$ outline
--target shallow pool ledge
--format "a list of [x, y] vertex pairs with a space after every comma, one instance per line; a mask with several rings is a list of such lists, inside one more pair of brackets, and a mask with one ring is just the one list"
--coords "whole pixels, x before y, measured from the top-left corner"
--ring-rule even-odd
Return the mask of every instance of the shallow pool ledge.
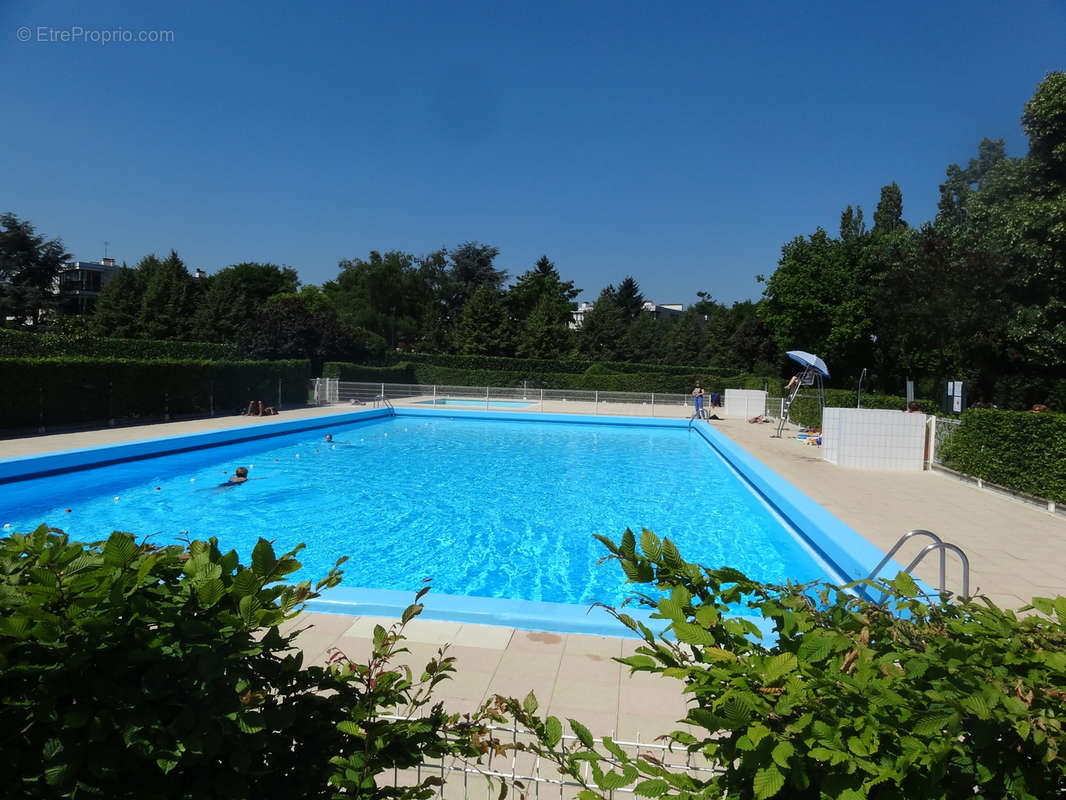
[[[421, 618], [428, 619], [554, 632], [632, 638], [637, 636], [600, 606], [495, 598], [471, 597], [431, 592], [420, 600], [424, 607]], [[339, 586], [324, 592], [320, 598], [308, 602], [307, 609], [311, 611], [363, 616], [400, 618], [404, 610], [414, 602], [415, 592]], [[627, 606], [623, 611], [659, 634], [666, 628], [666, 621], [651, 619], [651, 610]]]

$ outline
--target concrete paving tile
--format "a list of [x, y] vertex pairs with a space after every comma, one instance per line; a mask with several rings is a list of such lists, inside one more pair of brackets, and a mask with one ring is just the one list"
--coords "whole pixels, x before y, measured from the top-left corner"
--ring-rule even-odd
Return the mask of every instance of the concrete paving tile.
[[563, 653], [568, 635], [551, 632], [545, 632], [521, 630], [515, 630], [509, 644], [509, 649], [517, 651], [530, 651], [542, 653], [548, 652]]
[[685, 715], [688, 705], [686, 696], [682, 692], [680, 682], [669, 683], [669, 679], [663, 679], [662, 685], [652, 687], [634, 686], [623, 683], [619, 688], [618, 703], [620, 713], [628, 713], [646, 715], [651, 709], [656, 714], [678, 719]]
[[409, 622], [405, 629], [404, 634], [409, 642], [432, 643], [452, 642], [458, 634], [462, 625], [456, 622], [420, 619], [416, 618]]
[[456, 634], [449, 640], [455, 645], [502, 650], [506, 648], [515, 632], [512, 628], [464, 623]]
[[621, 639], [616, 637], [595, 636], [571, 634], [567, 637], [565, 645], [565, 654], [570, 655], [578, 655], [599, 656], [603, 658], [618, 657], [621, 653]]
[[344, 636], [372, 638], [373, 634], [374, 628], [379, 625], [387, 630], [398, 620], [392, 618], [365, 616], [358, 617], [347, 617], [351, 620], [351, 624], [345, 632]]
[[555, 686], [554, 678], [534, 678], [520, 677], [504, 673], [498, 672], [492, 678], [486, 690], [485, 698], [495, 694], [516, 699], [522, 701], [530, 692], [534, 693], [539, 705], [542, 709], [547, 708], [551, 700]]
[[446, 695], [468, 699], [468, 711], [480, 703], [492, 679], [492, 675], [488, 673], [469, 671], [462, 671], [451, 674], [450, 678], [438, 685], [437, 691]]
[[609, 683], [617, 687], [623, 672], [629, 669], [610, 659], [596, 655], [564, 655], [560, 664], [559, 677], [564, 680], [572, 678], [586, 682]]
[[323, 614], [316, 614], [312, 617], [308, 616], [307, 622], [311, 623], [310, 627], [299, 634], [293, 642], [305, 653], [305, 663], [320, 663], [324, 653], [351, 625], [350, 619], [341, 615]]
[[474, 671], [492, 674], [496, 672], [504, 651], [496, 649], [450, 645], [447, 650], [447, 655], [456, 658], [454, 665], [458, 671]]
[[618, 687], [616, 683], [600, 683], [591, 681], [574, 679], [557, 682], [552, 697], [552, 707], [562, 707], [594, 711], [616, 708], [618, 703]]
[[544, 678], [550, 678], [554, 680], [558, 673], [562, 657], [561, 653], [516, 652], [508, 650], [503, 654], [497, 671], [513, 675], [517, 677]]

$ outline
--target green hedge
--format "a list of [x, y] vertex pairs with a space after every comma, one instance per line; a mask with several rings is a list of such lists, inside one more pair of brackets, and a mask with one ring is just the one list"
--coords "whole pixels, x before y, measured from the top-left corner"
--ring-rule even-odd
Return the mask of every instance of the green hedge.
[[71, 356], [102, 358], [185, 360], [230, 360], [237, 357], [236, 349], [232, 345], [201, 342], [123, 339], [114, 339], [86, 336], [75, 336], [32, 333], [0, 329], [0, 358], [33, 358]]
[[[677, 365], [650, 363], [597, 361], [576, 358], [554, 359], [534, 359], [488, 356], [439, 354], [397, 353], [397, 364], [404, 362], [479, 371], [507, 371], [546, 373], [563, 373], [582, 374], [591, 367], [604, 368], [610, 372], [631, 373], [703, 374], [710, 369], [707, 365]], [[728, 373], [722, 378], [739, 377], [741, 373]]]
[[[798, 397], [792, 405], [789, 416], [792, 421], [800, 425], [816, 427], [821, 427], [821, 411], [816, 397]], [[907, 407], [907, 401], [905, 397], [889, 395], [863, 393], [861, 399], [862, 409], [883, 409], [904, 411]], [[825, 389], [826, 407], [856, 408], [857, 395], [856, 390], [834, 389]], [[925, 414], [939, 414], [939, 408], [933, 400], [918, 399], [917, 402]]]
[[963, 413], [961, 425], [944, 446], [943, 455], [945, 466], [995, 484], [1058, 503], [1066, 503], [1066, 415], [1055, 413], [1033, 413], [987, 409], [970, 409]]
[[[762, 389], [767, 379], [756, 375], [716, 376], [701, 372], [676, 373], [672, 372], [606, 373], [541, 372], [531, 369], [496, 370], [448, 367], [421, 362], [402, 362], [390, 367], [372, 367], [342, 362], [326, 362], [322, 376], [349, 381], [356, 381], [437, 385], [513, 387], [525, 384], [532, 388], [688, 394], [698, 379], [707, 391], [723, 391], [727, 388], [747, 388]], [[503, 360], [519, 363], [517, 359]]]
[[200, 361], [186, 360], [156, 361], [67, 357], [27, 359], [0, 359], [0, 410], [0, 427], [13, 429], [34, 428], [140, 418], [234, 413], [256, 398], [276, 405], [280, 379], [282, 408], [306, 404], [310, 371], [309, 361]]

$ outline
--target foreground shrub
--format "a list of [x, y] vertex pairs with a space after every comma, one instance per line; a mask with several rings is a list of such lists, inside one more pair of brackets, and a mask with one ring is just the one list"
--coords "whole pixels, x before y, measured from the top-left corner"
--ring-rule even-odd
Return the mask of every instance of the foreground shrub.
[[[1042, 616], [1018, 617], [987, 602], [923, 602], [913, 581], [903, 573], [885, 587], [895, 604], [896, 614], [840, 588], [814, 585], [778, 587], [755, 583], [733, 569], [716, 570], [685, 562], [672, 543], [644, 530], [638, 552], [634, 535], [628, 530], [618, 545], [600, 536], [631, 581], [654, 585], [662, 594], [637, 594], [640, 604], [654, 608], [653, 618], [667, 620], [672, 638], [657, 637], [643, 624], [618, 610], [614, 616], [643, 640], [635, 655], [620, 660], [636, 672], [649, 672], [679, 681], [692, 704], [684, 722], [700, 732], [675, 731], [667, 738], [705, 759], [720, 772], [707, 780], [670, 771], [650, 757], [634, 758], [606, 738], [598, 751], [585, 727], [571, 719], [576, 742], [565, 745], [559, 719], [537, 717], [535, 699], [501, 701], [512, 715], [538, 735], [533, 749], [586, 787], [587, 797], [605, 797], [613, 790], [636, 783], [636, 794], [651, 797], [808, 798], [1059, 798], [1066, 790], [1066, 760], [1061, 757], [1066, 709], [1066, 598], [1033, 600]], [[765, 639], [751, 617], [761, 620], [773, 633]]]
[[[114, 533], [106, 542], [85, 546], [43, 526], [30, 534], [15, 534], [0, 543], [0, 769], [8, 797], [199, 798], [332, 797], [337, 790], [358, 797], [429, 797], [433, 779], [402, 789], [376, 789], [375, 775], [447, 753], [475, 753], [469, 742], [478, 722], [461, 726], [438, 705], [428, 709], [431, 691], [453, 669], [442, 652], [429, 663], [421, 681], [389, 662], [402, 649], [402, 625], [422, 610], [416, 603], [392, 630], [376, 629], [369, 662], [359, 665], [336, 653], [328, 666], [305, 666], [292, 641], [300, 628], [278, 626], [296, 617], [305, 602], [341, 580], [337, 567], [314, 586], [281, 582], [300, 566], [293, 551], [278, 557], [269, 543], [260, 539], [246, 568], [235, 552], [221, 553], [215, 540], [161, 548], [137, 543], [129, 533]], [[426, 715], [416, 722], [384, 720], [384, 712]]]

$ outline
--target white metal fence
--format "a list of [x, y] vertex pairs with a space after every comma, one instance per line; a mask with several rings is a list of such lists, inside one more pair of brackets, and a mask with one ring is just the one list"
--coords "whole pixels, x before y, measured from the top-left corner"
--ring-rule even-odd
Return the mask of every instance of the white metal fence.
[[[491, 749], [482, 763], [468, 761], [460, 758], [444, 758], [404, 771], [397, 770], [385, 780], [395, 786], [410, 785], [431, 776], [439, 777], [442, 781], [437, 797], [458, 800], [483, 797], [487, 800], [499, 798], [500, 782], [508, 784], [512, 796], [516, 781], [524, 785], [520, 794], [528, 798], [544, 798], [566, 800], [577, 797], [582, 787], [574, 778], [561, 775], [552, 763], [521, 750], [515, 746], [535, 741], [533, 735], [516, 726], [493, 726], [491, 731], [494, 738], [509, 746], [503, 756]], [[633, 741], [613, 740], [632, 758], [648, 757], [675, 772], [685, 772], [694, 778], [706, 780], [715, 772], [700, 755], [691, 755], [682, 747], [656, 741], [644, 742], [638, 734]], [[612, 790], [612, 795], [633, 796], [635, 784]], [[606, 755], [601, 739], [594, 739], [597, 751]], [[560, 744], [577, 741], [574, 735], [565, 734]], [[603, 767], [615, 766], [614, 758], [607, 755]], [[586, 761], [585, 778], [592, 784], [591, 773]]]
[[686, 394], [617, 392], [588, 390], [563, 390], [526, 387], [483, 387], [357, 382], [348, 382], [330, 378], [312, 379], [311, 393], [317, 405], [344, 404], [375, 404], [385, 397], [392, 401], [410, 400], [428, 405], [462, 405], [482, 408], [509, 407], [522, 402], [531, 410], [543, 410], [545, 403], [564, 403], [573, 405], [576, 412], [600, 414], [638, 414], [642, 416], [683, 417], [693, 413], [692, 397]]
[[961, 424], [961, 420], [938, 417], [932, 417], [932, 423], [933, 427], [929, 459], [933, 463], [943, 465], [943, 448], [950, 439], [959, 428]]

